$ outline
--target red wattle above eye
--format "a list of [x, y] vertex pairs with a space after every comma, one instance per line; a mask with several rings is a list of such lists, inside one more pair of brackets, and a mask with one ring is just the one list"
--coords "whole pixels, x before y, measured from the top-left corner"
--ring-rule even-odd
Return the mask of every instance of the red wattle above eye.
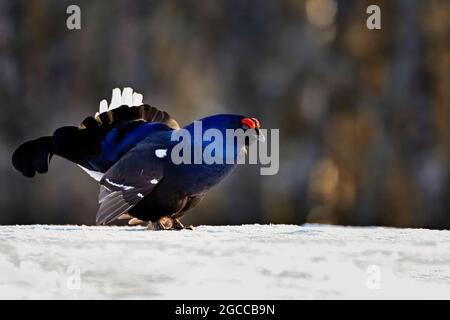
[[254, 122], [256, 126], [256, 128], [260, 128], [260, 124], [259, 120], [255, 118], [251, 118]]
[[257, 126], [256, 125], [254, 121], [250, 118], [245, 118], [242, 120], [242, 124], [247, 126], [248, 128], [253, 129]]

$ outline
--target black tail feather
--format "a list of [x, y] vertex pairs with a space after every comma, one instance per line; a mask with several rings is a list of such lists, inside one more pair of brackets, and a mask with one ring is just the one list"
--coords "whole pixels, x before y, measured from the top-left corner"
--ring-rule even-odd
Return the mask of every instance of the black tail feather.
[[25, 176], [28, 177], [34, 177], [37, 172], [42, 174], [47, 172], [50, 160], [54, 153], [53, 148], [52, 137], [47, 136], [35, 140], [29, 141], [21, 145], [14, 153], [12, 158], [12, 162], [13, 166]]
[[81, 130], [76, 127], [63, 127], [56, 130], [53, 136], [48, 136], [27, 142], [21, 145], [14, 153], [12, 159], [13, 166], [25, 176], [30, 178], [35, 176], [36, 172], [42, 174], [48, 172], [49, 167], [49, 163], [53, 155], [57, 155], [90, 170], [100, 170], [96, 167], [92, 167], [90, 162], [98, 159], [100, 166], [103, 164], [100, 156], [100, 145], [99, 141], [102, 136], [99, 128], [94, 128], [87, 130]]
[[106, 172], [112, 164], [110, 159], [103, 157], [101, 147], [101, 140], [114, 128], [120, 129], [118, 135], [118, 140], [121, 136], [121, 132], [125, 133], [130, 130], [141, 124], [139, 121], [164, 123], [174, 129], [178, 129], [179, 125], [167, 112], [161, 111], [154, 107], [147, 105], [142, 105], [138, 107], [132, 107], [124, 106], [102, 113], [97, 118], [87, 117], [79, 127], [63, 127], [56, 130], [52, 136], [44, 137], [24, 143], [14, 152], [12, 160], [13, 166], [26, 177], [33, 177], [38, 173], [47, 173], [51, 156], [56, 155], [60, 156], [81, 166], [86, 169], [99, 172]]
[[[55, 154], [90, 170], [103, 170], [101, 158], [100, 141], [105, 133], [101, 131], [101, 127], [94, 127], [87, 129], [80, 129], [76, 127], [63, 127], [56, 130], [53, 136], [53, 146]], [[96, 163], [100, 166], [92, 166], [92, 163]]]

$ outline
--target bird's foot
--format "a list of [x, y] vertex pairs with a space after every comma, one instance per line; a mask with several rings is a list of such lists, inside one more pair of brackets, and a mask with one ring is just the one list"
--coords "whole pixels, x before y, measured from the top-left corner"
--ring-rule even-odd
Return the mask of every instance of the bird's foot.
[[186, 227], [178, 220], [180, 219], [165, 217], [164, 217], [159, 220], [155, 222], [149, 222], [147, 228], [149, 230], [157, 231], [166, 230], [194, 230], [194, 227], [191, 225]]
[[154, 231], [158, 231], [167, 230], [163, 224], [159, 221], [154, 222], [150, 221], [149, 220], [147, 227], [148, 230]]
[[194, 230], [194, 227], [191, 225], [187, 226], [187, 227], [183, 225], [179, 219], [175, 218], [172, 219], [173, 223], [173, 229], [176, 230]]

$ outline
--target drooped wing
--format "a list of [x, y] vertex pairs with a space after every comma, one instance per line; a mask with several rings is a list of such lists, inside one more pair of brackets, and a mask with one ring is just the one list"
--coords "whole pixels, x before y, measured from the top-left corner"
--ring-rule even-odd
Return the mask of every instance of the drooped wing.
[[100, 181], [101, 186], [100, 190], [99, 199], [100, 207], [97, 213], [96, 220], [96, 224], [108, 224], [123, 214], [127, 212], [141, 201], [145, 197], [151, 193], [164, 177], [164, 164], [167, 159], [157, 157], [155, 153], [158, 150], [167, 150], [159, 143], [155, 143], [143, 141], [130, 151], [120, 160], [115, 165], [109, 169]]

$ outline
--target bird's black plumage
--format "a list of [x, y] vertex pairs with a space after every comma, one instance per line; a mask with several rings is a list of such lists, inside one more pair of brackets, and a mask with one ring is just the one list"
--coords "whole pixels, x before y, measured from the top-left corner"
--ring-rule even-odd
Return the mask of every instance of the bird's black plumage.
[[[97, 224], [108, 224], [125, 214], [143, 221], [157, 221], [163, 217], [177, 219], [200, 202], [208, 190], [219, 182], [233, 170], [236, 164], [174, 164], [171, 160], [170, 155], [177, 142], [171, 140], [173, 131], [180, 128], [177, 122], [166, 113], [148, 105], [139, 104], [135, 106], [124, 105], [105, 108], [95, 117], [87, 117], [79, 127], [64, 127], [56, 130], [53, 136], [44, 137], [24, 143], [14, 152], [12, 161], [15, 168], [27, 177], [32, 177], [37, 173], [46, 173], [52, 156], [58, 155], [79, 165], [100, 183], [99, 208], [96, 219]], [[239, 129], [243, 127], [243, 119], [254, 119], [249, 121], [259, 128], [259, 122], [253, 118], [247, 118], [241, 115], [230, 115], [226, 114], [207, 117], [200, 120], [204, 130], [215, 129], [225, 133], [226, 129]], [[189, 132], [194, 133], [194, 124], [184, 127]], [[240, 150], [234, 149], [233, 156], [237, 157]]]

